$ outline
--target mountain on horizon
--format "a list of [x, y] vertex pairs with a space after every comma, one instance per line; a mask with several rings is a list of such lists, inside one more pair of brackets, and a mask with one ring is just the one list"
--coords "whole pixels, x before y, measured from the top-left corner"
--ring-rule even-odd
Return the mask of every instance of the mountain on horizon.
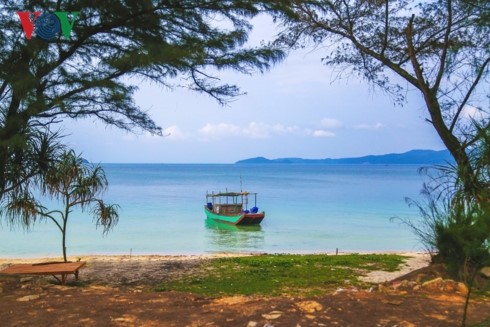
[[332, 158], [320, 159], [286, 158], [270, 159], [263, 157], [256, 157], [237, 161], [235, 164], [324, 164], [328, 165], [339, 164], [443, 164], [449, 162], [455, 162], [448, 150], [442, 150], [438, 151], [432, 150], [412, 150], [404, 153], [396, 153], [381, 155], [369, 155], [361, 157], [330, 159]]

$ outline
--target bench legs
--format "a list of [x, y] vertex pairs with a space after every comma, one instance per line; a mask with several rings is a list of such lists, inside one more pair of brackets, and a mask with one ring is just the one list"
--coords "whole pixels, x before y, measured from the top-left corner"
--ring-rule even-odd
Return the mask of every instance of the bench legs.
[[[61, 274], [61, 279], [57, 277], [57, 276], [53, 274], [52, 276], [62, 285], [65, 285], [67, 279], [67, 275], [69, 274]], [[77, 280], [79, 280], [79, 272], [77, 269], [74, 273], [76, 281]]]

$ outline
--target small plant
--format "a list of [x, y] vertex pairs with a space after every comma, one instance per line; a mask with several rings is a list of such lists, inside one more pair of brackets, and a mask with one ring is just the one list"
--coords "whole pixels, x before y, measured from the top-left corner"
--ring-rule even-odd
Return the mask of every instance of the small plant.
[[[490, 266], [490, 129], [474, 122], [475, 138], [468, 146], [467, 151], [470, 159], [469, 166], [465, 167], [449, 165], [436, 167], [432, 170], [424, 170], [430, 172], [431, 182], [423, 186], [423, 201], [408, 200], [409, 204], [414, 205], [419, 208], [422, 220], [405, 219], [404, 222], [409, 225], [429, 252], [437, 254], [436, 259], [444, 263], [451, 275], [467, 284], [469, 291], [466, 298], [462, 325], [465, 326], [467, 309], [474, 282], [480, 269], [485, 266]], [[464, 179], [464, 170], [472, 169], [472, 175], [476, 177], [471, 180]]]
[[65, 151], [50, 168], [41, 187], [42, 192], [49, 197], [59, 200], [64, 208], [50, 210], [42, 205], [27, 193], [22, 197], [8, 203], [6, 207], [6, 214], [11, 217], [17, 216], [25, 222], [29, 223], [36, 220], [36, 216], [42, 219], [48, 219], [55, 223], [62, 235], [62, 249], [64, 261], [67, 262], [66, 243], [67, 226], [70, 214], [75, 207], [80, 207], [82, 211], [89, 210], [96, 221], [96, 226], [102, 226], [104, 234], [111, 230], [118, 222], [118, 206], [106, 204], [100, 197], [108, 185], [104, 170], [99, 166], [87, 163], [73, 151]]

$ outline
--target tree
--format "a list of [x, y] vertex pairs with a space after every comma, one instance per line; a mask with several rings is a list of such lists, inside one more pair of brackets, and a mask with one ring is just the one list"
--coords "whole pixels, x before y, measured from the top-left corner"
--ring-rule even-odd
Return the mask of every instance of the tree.
[[282, 14], [276, 15], [276, 19], [281, 19], [286, 28], [276, 43], [289, 47], [312, 43], [317, 47], [325, 47], [329, 50], [323, 61], [326, 65], [343, 67], [345, 73], [353, 73], [367, 80], [393, 96], [397, 102], [403, 102], [406, 89], [411, 88], [417, 90], [424, 100], [428, 115], [427, 121], [431, 124], [456, 161], [460, 178], [467, 196], [476, 197], [487, 187], [474, 173], [475, 168], [468, 155], [468, 150], [478, 142], [477, 132], [465, 117], [465, 112], [476, 111], [485, 117], [480, 122], [481, 128], [490, 129], [488, 114], [482, 108], [486, 97], [484, 88], [488, 83], [490, 60], [490, 26], [485, 18], [490, 16], [489, 2], [477, 0], [398, 1], [372, 0], [321, 0], [303, 1], [282, 1]]
[[[160, 135], [162, 130], [132, 99], [137, 87], [131, 84], [137, 79], [149, 81], [165, 87], [184, 86], [196, 91], [207, 93], [222, 104], [241, 93], [236, 86], [222, 83], [215, 74], [217, 70], [230, 69], [245, 73], [264, 70], [283, 57], [283, 52], [270, 46], [255, 48], [244, 48], [251, 27], [246, 20], [260, 12], [260, 6], [253, 1], [227, 1], [153, 0], [131, 1], [114, 0], [102, 1], [87, 0], [75, 1], [23, 1], [5, 0], [0, 5], [0, 108], [0, 197], [19, 194], [18, 188], [32, 178], [43, 172], [36, 163], [41, 157], [17, 169], [12, 168], [24, 162], [21, 158], [37, 154], [28, 145], [37, 142], [32, 136], [65, 118], [77, 119], [90, 117], [129, 131], [141, 130]], [[63, 11], [62, 27], [68, 27], [68, 34], [63, 31], [46, 42], [46, 33], [57, 31], [53, 15], [44, 17], [39, 14]]]
[[[478, 270], [482, 265], [489, 263], [490, 225], [490, 179], [489, 150], [490, 112], [481, 108], [490, 97], [486, 90], [489, 80], [490, 52], [490, 2], [483, 0], [445, 0], [423, 1], [399, 0], [291, 0], [278, 3], [281, 13], [275, 16], [287, 27], [276, 42], [287, 47], [303, 46], [311, 42], [314, 46], [329, 49], [323, 61], [326, 65], [343, 67], [343, 74], [352, 73], [361, 77], [393, 96], [396, 102], [402, 103], [407, 89], [416, 89], [424, 101], [428, 116], [427, 121], [432, 125], [442, 141], [455, 159], [455, 167], [440, 167], [433, 183], [425, 188], [428, 203], [418, 204], [425, 222], [421, 227], [408, 222], [429, 249], [436, 248], [450, 270], [471, 285]], [[468, 293], [463, 321], [464, 326], [469, 297]], [[468, 113], [472, 110], [474, 115], [468, 120]]]
[[67, 151], [62, 153], [55, 164], [50, 167], [48, 174], [41, 187], [44, 194], [59, 201], [64, 205], [62, 210], [50, 210], [42, 205], [33, 197], [28, 192], [7, 202], [5, 215], [13, 222], [20, 219], [23, 225], [29, 225], [36, 221], [36, 218], [51, 220], [55, 224], [62, 234], [62, 249], [64, 261], [67, 262], [66, 243], [66, 238], [68, 222], [71, 213], [75, 207], [80, 207], [82, 211], [90, 210], [94, 217], [97, 226], [102, 226], [104, 234], [108, 232], [118, 223], [117, 205], [106, 204], [100, 197], [108, 185], [105, 173], [101, 166], [92, 165], [84, 161], [82, 157], [76, 155], [74, 151]]

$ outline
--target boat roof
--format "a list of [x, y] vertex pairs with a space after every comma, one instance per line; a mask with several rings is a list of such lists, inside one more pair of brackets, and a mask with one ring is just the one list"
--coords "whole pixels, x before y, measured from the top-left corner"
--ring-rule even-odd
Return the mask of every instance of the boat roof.
[[226, 197], [224, 196], [233, 197], [242, 196], [246, 196], [250, 194], [256, 194], [258, 193], [253, 193], [241, 191], [242, 192], [223, 192], [207, 194], [207, 196], [212, 197]]

